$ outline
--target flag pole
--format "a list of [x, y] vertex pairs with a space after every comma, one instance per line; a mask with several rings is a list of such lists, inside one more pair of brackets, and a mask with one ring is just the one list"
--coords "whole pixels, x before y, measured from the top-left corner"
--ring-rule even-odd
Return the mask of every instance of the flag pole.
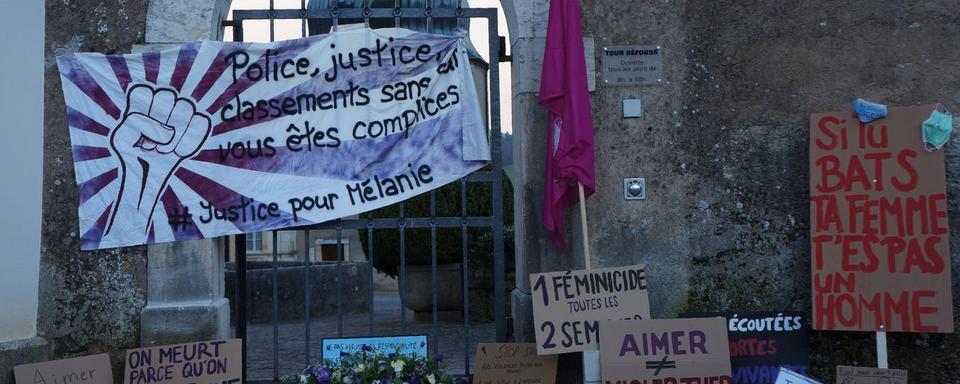
[[591, 259], [589, 246], [585, 202], [585, 195], [583, 185], [578, 180], [578, 190], [579, 194], [581, 223], [582, 234], [583, 250], [585, 265], [585, 269], [591, 269]]
[[[601, 381], [600, 362], [599, 351], [584, 351], [582, 355], [582, 362], [584, 370], [584, 380], [585, 384], [599, 384]], [[579, 204], [581, 220], [580, 219], [585, 267], [586, 271], [591, 269], [591, 260], [589, 244], [585, 203], [585, 195], [583, 185], [578, 181]]]

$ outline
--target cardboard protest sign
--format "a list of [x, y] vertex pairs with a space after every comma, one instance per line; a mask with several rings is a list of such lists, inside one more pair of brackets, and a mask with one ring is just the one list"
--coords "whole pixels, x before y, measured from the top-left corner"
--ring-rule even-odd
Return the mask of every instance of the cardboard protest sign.
[[892, 369], [886, 369], [869, 367], [837, 366], [837, 375], [836, 384], [907, 384], [908, 380], [908, 375], [906, 370]]
[[478, 384], [554, 384], [556, 379], [558, 355], [537, 355], [536, 343], [478, 343], [476, 353], [476, 368], [473, 383]]
[[47, 384], [61, 383], [84, 384], [113, 384], [113, 379], [109, 354], [94, 355], [61, 360], [19, 365], [14, 368], [15, 383]]
[[646, 319], [650, 318], [644, 266], [629, 266], [624, 267], [531, 274], [536, 340], [539, 354], [554, 354], [597, 349], [599, 321], [615, 319]]
[[123, 382], [127, 384], [174, 384], [219, 383], [229, 384], [241, 382], [243, 369], [241, 355], [242, 339], [231, 339], [229, 340], [207, 341], [127, 350]]
[[427, 357], [428, 336], [422, 335], [409, 336], [372, 337], [356, 338], [326, 338], [322, 339], [322, 360], [330, 360], [336, 364], [339, 360], [342, 353], [350, 353], [358, 351], [364, 346], [370, 347], [372, 351], [385, 354], [394, 353], [417, 357]]
[[69, 53], [58, 57], [79, 193], [79, 223], [82, 249], [86, 250], [214, 237], [319, 223], [391, 205], [459, 179], [485, 165], [490, 158], [484, 118], [462, 38], [391, 28], [375, 29], [360, 28], [272, 43], [200, 41], [163, 51], [132, 54]]
[[805, 312], [696, 312], [681, 314], [681, 317], [723, 317], [727, 319], [727, 326], [733, 383], [758, 383], [769, 384], [775, 382], [782, 367], [802, 374], [806, 374], [809, 366], [808, 345], [807, 339], [808, 329]]
[[600, 352], [602, 379], [605, 384], [674, 383], [729, 384], [732, 380], [725, 318], [702, 318], [641, 320], [614, 320], [601, 323]]
[[889, 108], [889, 117], [861, 125], [853, 112], [812, 114], [810, 122], [810, 196], [813, 329], [876, 331], [883, 325], [887, 331], [918, 332], [953, 332], [953, 322], [944, 155], [942, 151], [926, 152], [921, 144], [921, 124], [930, 116], [933, 106]]
[[778, 375], [774, 384], [823, 384], [820, 382], [783, 367], [781, 367]]

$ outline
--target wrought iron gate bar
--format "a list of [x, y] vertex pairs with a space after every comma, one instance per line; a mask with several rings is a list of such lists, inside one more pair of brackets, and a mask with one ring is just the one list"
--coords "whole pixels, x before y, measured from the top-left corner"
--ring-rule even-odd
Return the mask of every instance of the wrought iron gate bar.
[[[461, 198], [461, 230], [463, 287], [462, 288], [463, 301], [464, 301], [462, 314], [463, 318], [464, 329], [469, 331], [469, 271], [468, 248], [468, 228], [467, 189], [467, 183], [466, 178], [462, 178], [460, 182]], [[470, 331], [464, 332], [464, 346], [465, 360], [468, 364], [465, 364], [465, 375], [470, 376]]]
[[431, 309], [432, 315], [432, 324], [431, 328], [433, 355], [438, 355], [439, 348], [438, 327], [439, 318], [438, 311], [438, 297], [437, 266], [438, 262], [437, 255], [437, 231], [436, 208], [436, 197], [435, 190], [430, 192], [430, 210], [431, 218], [429, 222], [430, 226], [431, 240], [431, 281], [432, 305]]
[[[343, 259], [342, 236], [342, 221], [338, 219], [335, 223], [336, 235], [336, 255], [337, 259], [336, 264], [336, 283], [337, 305], [338, 337], [343, 337], [343, 289], [342, 266]], [[317, 255], [319, 259], [321, 255]]]
[[280, 377], [279, 372], [279, 315], [278, 258], [278, 233], [275, 229], [272, 233], [272, 269], [271, 273], [272, 277], [272, 315], [271, 319], [273, 331], [273, 337], [272, 342], [273, 344], [274, 380], [278, 381]]
[[[398, 282], [398, 291], [400, 299], [400, 304], [399, 308], [401, 316], [401, 332], [406, 333], [406, 329], [405, 288], [406, 258], [405, 231], [408, 223], [405, 217], [405, 204], [402, 200], [399, 204], [399, 218], [397, 221], [400, 239], [400, 264]], [[374, 221], [375, 228], [377, 223], [375, 219]]]
[[[438, 309], [437, 258], [437, 242], [436, 197], [436, 190], [430, 190], [430, 214], [431, 218], [430, 222], [431, 242], [431, 289], [432, 299], [431, 304], [432, 320], [431, 333], [433, 353], [434, 356], [438, 355], [439, 348], [438, 327], [439, 316], [438, 315]], [[424, 15], [426, 19], [426, 33], [433, 33], [433, 29], [431, 0], [425, 0]]]
[[301, 0], [300, 19], [301, 17], [301, 36], [304, 37], [308, 36], [307, 29], [307, 18], [308, 14], [307, 5], [307, 0]]
[[310, 309], [311, 297], [310, 287], [311, 287], [309, 270], [310, 272], [310, 243], [309, 245], [310, 238], [308, 229], [303, 231], [304, 269], [304, 319], [305, 333], [304, 337], [305, 353], [305, 366], [308, 366], [312, 364], [311, 357], [311, 335], [310, 331], [311, 325], [311, 313]]
[[371, 210], [368, 215], [368, 219], [366, 224], [367, 234], [367, 241], [368, 245], [367, 256], [369, 261], [368, 276], [369, 277], [368, 284], [368, 335], [373, 336], [375, 332], [374, 317], [375, 306], [374, 299], [374, 255], [374, 214]]

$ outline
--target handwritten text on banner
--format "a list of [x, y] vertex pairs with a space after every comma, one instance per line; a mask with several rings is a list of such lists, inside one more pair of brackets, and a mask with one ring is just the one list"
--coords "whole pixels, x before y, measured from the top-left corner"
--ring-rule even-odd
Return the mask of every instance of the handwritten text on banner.
[[483, 118], [465, 48], [459, 38], [392, 28], [355, 29], [268, 44], [205, 41], [187, 44], [169, 50], [128, 55], [77, 53], [58, 57], [78, 185], [81, 249], [95, 249], [212, 237], [324, 222], [386, 206], [442, 186], [482, 167], [490, 158]]

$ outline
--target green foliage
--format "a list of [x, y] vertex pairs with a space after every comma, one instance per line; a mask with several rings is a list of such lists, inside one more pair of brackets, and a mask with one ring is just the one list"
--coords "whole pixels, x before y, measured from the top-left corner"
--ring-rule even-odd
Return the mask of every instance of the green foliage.
[[415, 357], [397, 353], [385, 354], [373, 351], [370, 347], [364, 345], [361, 349], [351, 353], [342, 353], [337, 364], [328, 359], [317, 366], [309, 366], [298, 376], [287, 376], [280, 380], [282, 384], [454, 384], [454, 377], [446, 372], [446, 366], [441, 355], [431, 359], [423, 357]]
[[[374, 230], [373, 243], [373, 264], [376, 269], [390, 276], [398, 276], [400, 261], [400, 231], [393, 229]], [[404, 231], [405, 260], [407, 265], [429, 265], [431, 261], [431, 230], [427, 228], [409, 228]], [[493, 265], [493, 230], [488, 228], [467, 228], [468, 261], [472, 265]], [[463, 262], [461, 228], [437, 228], [436, 249], [438, 264]], [[435, 190], [435, 208], [437, 217], [458, 217], [462, 216], [461, 197], [461, 182], [454, 182]], [[467, 196], [466, 207], [468, 216], [492, 216], [492, 183], [467, 183]], [[512, 184], [507, 176], [503, 173], [504, 258], [508, 265], [512, 265], [514, 257], [513, 204]], [[431, 217], [430, 192], [409, 199], [404, 204], [404, 217]], [[398, 218], [400, 214], [399, 203], [372, 212], [375, 218]], [[365, 252], [369, 253], [369, 246], [367, 230], [361, 230], [360, 237]]]

